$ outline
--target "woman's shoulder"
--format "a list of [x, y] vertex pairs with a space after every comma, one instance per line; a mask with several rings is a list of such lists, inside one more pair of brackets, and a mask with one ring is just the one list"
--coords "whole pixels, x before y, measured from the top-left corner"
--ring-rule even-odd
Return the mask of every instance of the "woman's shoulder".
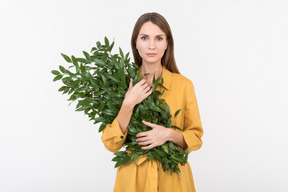
[[162, 76], [164, 80], [164, 87], [168, 89], [171, 87], [174, 90], [181, 91], [185, 91], [183, 90], [189, 87], [193, 87], [192, 81], [190, 79], [183, 75], [178, 73], [174, 73], [165, 68], [164, 67]]
[[173, 82], [177, 84], [179, 84], [179, 86], [185, 86], [189, 85], [187, 86], [192, 85], [193, 87], [193, 84], [191, 80], [185, 76], [181, 74], [176, 73], [172, 73], [171, 78], [171, 82]]

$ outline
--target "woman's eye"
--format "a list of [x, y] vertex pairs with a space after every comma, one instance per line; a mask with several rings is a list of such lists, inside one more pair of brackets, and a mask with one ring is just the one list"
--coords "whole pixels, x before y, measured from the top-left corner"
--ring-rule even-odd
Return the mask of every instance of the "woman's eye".
[[141, 37], [141, 39], [146, 40], [148, 38], [146, 37]]
[[162, 40], [164, 38], [160, 37], [157, 37], [157, 40]]

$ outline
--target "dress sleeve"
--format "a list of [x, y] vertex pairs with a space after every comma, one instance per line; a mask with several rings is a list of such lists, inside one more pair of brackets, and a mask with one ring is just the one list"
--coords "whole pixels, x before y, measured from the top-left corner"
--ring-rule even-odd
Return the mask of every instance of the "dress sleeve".
[[115, 118], [111, 124], [107, 124], [103, 131], [101, 138], [107, 150], [111, 151], [112, 152], [117, 152], [123, 145], [126, 139], [127, 134], [128, 130], [124, 135], [122, 132], [119, 125], [117, 118]]
[[183, 150], [186, 150], [188, 145], [188, 152], [194, 151], [199, 149], [202, 145], [202, 140], [201, 138], [203, 134], [203, 130], [201, 122], [200, 117], [199, 111], [193, 84], [191, 80], [189, 80], [189, 82], [187, 86], [186, 85], [185, 96], [185, 100], [184, 123], [183, 131], [182, 133], [185, 141], [187, 145]]

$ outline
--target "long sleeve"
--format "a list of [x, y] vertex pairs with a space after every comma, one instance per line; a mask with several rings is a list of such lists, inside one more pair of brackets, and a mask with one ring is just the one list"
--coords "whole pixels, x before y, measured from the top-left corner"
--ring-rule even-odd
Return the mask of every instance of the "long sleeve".
[[[185, 141], [188, 147], [188, 152], [194, 151], [199, 149], [202, 145], [202, 140], [201, 138], [203, 134], [203, 130], [201, 122], [200, 117], [199, 111], [193, 84], [191, 80], [189, 80], [189, 82], [185, 90], [185, 100], [184, 123], [183, 131], [182, 133]], [[187, 148], [183, 149], [186, 150]]]
[[123, 145], [126, 139], [127, 134], [128, 130], [124, 135], [122, 132], [119, 125], [117, 118], [115, 118], [113, 122], [111, 124], [107, 124], [103, 131], [102, 137], [101, 138], [107, 150], [111, 151], [112, 152], [117, 152]]

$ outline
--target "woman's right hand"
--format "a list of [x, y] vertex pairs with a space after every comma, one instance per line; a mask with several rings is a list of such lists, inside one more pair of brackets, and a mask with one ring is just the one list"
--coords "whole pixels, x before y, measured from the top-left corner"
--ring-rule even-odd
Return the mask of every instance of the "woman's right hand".
[[141, 102], [146, 98], [152, 93], [152, 89], [146, 81], [147, 80], [143, 79], [133, 86], [132, 82], [134, 81], [132, 80], [134, 79], [130, 78], [130, 82], [129, 87], [125, 95], [124, 101], [125, 103], [130, 105], [134, 107], [136, 105]]

